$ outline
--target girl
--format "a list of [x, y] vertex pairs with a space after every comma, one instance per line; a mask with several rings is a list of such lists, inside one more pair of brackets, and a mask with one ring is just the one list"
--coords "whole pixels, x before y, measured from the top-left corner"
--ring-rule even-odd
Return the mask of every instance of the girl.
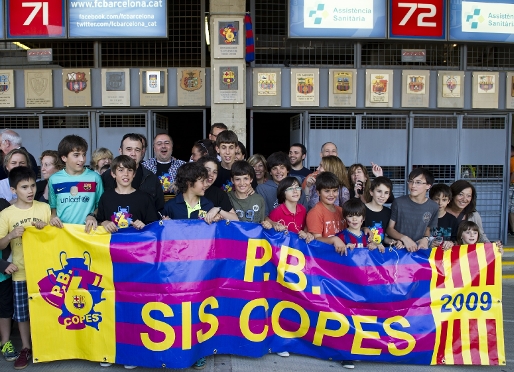
[[350, 188], [352, 191], [352, 197], [360, 198], [363, 203], [368, 203], [371, 201], [370, 186], [370, 179], [367, 170], [365, 166], [361, 164], [354, 164], [350, 167], [348, 172], [350, 176]]
[[457, 234], [457, 242], [459, 245], [468, 244], [475, 244], [480, 241], [481, 236], [479, 226], [475, 223], [471, 221], [464, 221], [460, 223]]
[[263, 155], [259, 154], [254, 154], [248, 159], [248, 163], [253, 167], [255, 171], [256, 179], [257, 183], [260, 184], [266, 183], [269, 178], [269, 175], [267, 171], [267, 164], [266, 160]]
[[[28, 154], [24, 149], [19, 148], [10, 151], [4, 158], [4, 168], [8, 174], [13, 168], [21, 166], [31, 167], [30, 159]], [[3, 198], [12, 203], [13, 203], [17, 197], [11, 191], [8, 178], [7, 178], [0, 181], [0, 198]]]
[[216, 153], [213, 144], [211, 140], [207, 139], [203, 139], [203, 140], [196, 141], [192, 148], [190, 160], [190, 162], [194, 162], [198, 161], [201, 157], [206, 156], [215, 156]]
[[246, 160], [247, 154], [246, 149], [244, 145], [241, 141], [238, 141], [238, 146], [236, 147], [235, 158], [236, 161], [242, 160]]
[[58, 171], [64, 169], [64, 165], [63, 161], [59, 157], [57, 151], [51, 150], [45, 150], [41, 155], [40, 159], [41, 165], [41, 179], [36, 182], [36, 193], [35, 200], [43, 202], [48, 203], [48, 181], [49, 177]]
[[[336, 156], [330, 155], [322, 158], [318, 169], [319, 173], [326, 171], [333, 173], [336, 175], [340, 183], [338, 196], [334, 204], [340, 206], [342, 206], [346, 201], [350, 199], [350, 194], [349, 190], [350, 186], [348, 179], [348, 175], [344, 163]], [[308, 199], [308, 206], [309, 210], [315, 206], [319, 201], [319, 196], [316, 190], [315, 178], [313, 182], [313, 177], [308, 177], [305, 189], [306, 196]]]
[[306, 208], [298, 202], [301, 195], [301, 187], [296, 177], [285, 177], [278, 185], [277, 190], [277, 198], [279, 203], [278, 207], [271, 211], [268, 218], [272, 224], [273, 228], [277, 231], [284, 231], [286, 230], [297, 233], [301, 239], [305, 239], [307, 244], [314, 239], [313, 235], [306, 231]]

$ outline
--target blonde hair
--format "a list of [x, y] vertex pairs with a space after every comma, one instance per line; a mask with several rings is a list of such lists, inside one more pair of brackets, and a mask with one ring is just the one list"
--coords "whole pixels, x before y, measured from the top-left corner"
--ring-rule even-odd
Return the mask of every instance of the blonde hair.
[[336, 156], [331, 155], [327, 156], [321, 158], [321, 164], [324, 170], [335, 174], [339, 180], [342, 186], [347, 187], [345, 188], [350, 189], [350, 185], [346, 168], [344, 164], [340, 158]]
[[92, 170], [97, 170], [96, 168], [99, 161], [102, 159], [109, 158], [112, 162], [113, 158], [113, 153], [108, 149], [103, 147], [95, 150], [92, 155], [90, 165]]
[[255, 154], [248, 158], [247, 162], [253, 167], [259, 163], [261, 161], [264, 167], [264, 179], [269, 179], [269, 174], [267, 170], [267, 162], [263, 155], [259, 154]]
[[7, 171], [7, 166], [10, 162], [13, 156], [13, 155], [18, 154], [25, 156], [26, 160], [26, 166], [30, 168], [32, 167], [32, 164], [30, 158], [28, 154], [24, 149], [18, 148], [19, 149], [15, 149], [11, 150], [8, 154], [6, 154], [3, 160], [4, 169]]

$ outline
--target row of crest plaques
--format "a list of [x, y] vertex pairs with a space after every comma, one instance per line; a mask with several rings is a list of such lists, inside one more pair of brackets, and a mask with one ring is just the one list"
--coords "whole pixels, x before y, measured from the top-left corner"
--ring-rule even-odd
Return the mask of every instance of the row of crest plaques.
[[[430, 73], [437, 73], [437, 108], [464, 108], [465, 104], [464, 100], [465, 84], [465, 75], [463, 71], [444, 71], [432, 72], [428, 70], [402, 70], [401, 107], [424, 108], [429, 108]], [[356, 107], [357, 95], [362, 88], [357, 83], [358, 70], [354, 69], [329, 69], [328, 92], [328, 107]], [[253, 106], [281, 106], [282, 69], [264, 68], [254, 68], [253, 73]], [[290, 106], [319, 106], [320, 74], [320, 69], [291, 69], [291, 98]], [[365, 70], [365, 107], [393, 107], [393, 78], [395, 71], [391, 70]], [[498, 108], [499, 86], [499, 72], [472, 72], [472, 108]], [[506, 109], [514, 109], [514, 72], [507, 72]]]
[[[62, 69], [62, 91], [63, 107], [92, 107], [91, 69]], [[178, 68], [177, 73], [177, 106], [205, 106], [205, 68]], [[39, 70], [24, 70], [24, 79], [25, 107], [53, 107], [53, 82], [52, 78], [53, 70], [49, 69]], [[102, 106], [131, 106], [130, 95], [130, 69], [101, 69]], [[168, 69], [141, 69], [139, 73], [140, 99], [140, 106], [168, 106]], [[14, 70], [0, 70], [0, 107], [15, 107], [15, 99]]]

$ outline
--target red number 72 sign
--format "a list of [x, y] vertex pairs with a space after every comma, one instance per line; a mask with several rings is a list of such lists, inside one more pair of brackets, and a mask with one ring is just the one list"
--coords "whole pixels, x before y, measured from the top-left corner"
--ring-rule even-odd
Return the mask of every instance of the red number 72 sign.
[[446, 29], [445, 25], [446, 13], [446, 0], [390, 0], [390, 15], [389, 19], [390, 25], [390, 38], [417, 38], [446, 39]]
[[21, 0], [7, 0], [7, 17], [8, 21], [7, 30], [7, 38], [34, 38], [57, 37], [65, 37], [64, 17], [65, 13], [63, 0], [27, 1]]

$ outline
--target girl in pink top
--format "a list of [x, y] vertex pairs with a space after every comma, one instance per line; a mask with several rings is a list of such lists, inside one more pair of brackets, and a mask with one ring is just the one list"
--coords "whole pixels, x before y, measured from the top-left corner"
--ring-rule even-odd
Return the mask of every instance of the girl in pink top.
[[298, 181], [295, 177], [286, 177], [278, 184], [277, 191], [277, 198], [279, 203], [278, 207], [271, 211], [268, 218], [276, 231], [283, 231], [287, 230], [298, 234], [301, 239], [305, 239], [307, 243], [308, 243], [314, 239], [313, 235], [306, 231], [306, 208], [298, 202], [301, 196], [302, 189]]

